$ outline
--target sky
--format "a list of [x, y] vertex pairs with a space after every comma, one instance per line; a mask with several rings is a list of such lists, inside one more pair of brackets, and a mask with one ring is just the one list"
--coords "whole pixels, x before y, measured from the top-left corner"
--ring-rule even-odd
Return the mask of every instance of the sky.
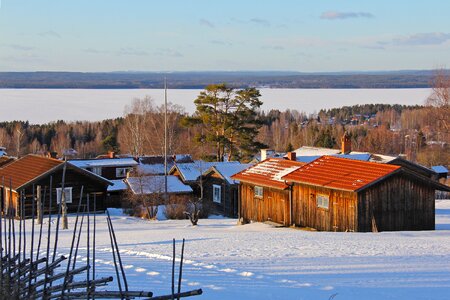
[[431, 69], [450, 66], [450, 1], [444, 0], [395, 0], [309, 0], [228, 0], [224, 1], [198, 0], [15, 0], [0, 0], [0, 71], [80, 71], [84, 72], [135, 71], [277, 70], [309, 72]]

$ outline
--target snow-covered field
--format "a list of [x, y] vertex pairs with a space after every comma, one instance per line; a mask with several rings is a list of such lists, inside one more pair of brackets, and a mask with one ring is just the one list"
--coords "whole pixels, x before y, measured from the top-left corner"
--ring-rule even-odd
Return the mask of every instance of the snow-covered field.
[[[328, 299], [334, 295], [335, 299], [449, 299], [450, 291], [450, 200], [436, 200], [436, 231], [408, 232], [352, 233], [313, 232], [287, 228], [276, 228], [260, 223], [237, 226], [235, 219], [215, 218], [200, 221], [198, 227], [192, 227], [188, 220], [178, 221], [172, 220], [148, 221], [122, 215], [114, 209], [112, 217], [130, 287], [134, 290], [152, 290], [158, 295], [170, 293], [172, 238], [181, 239], [186, 238], [183, 290], [203, 288], [204, 294], [193, 299]], [[97, 217], [98, 230], [96, 267], [98, 276], [115, 274], [113, 266], [107, 227], [104, 214]], [[66, 255], [71, 235], [70, 231], [61, 231], [59, 253]], [[81, 249], [81, 260], [85, 259], [85, 249]], [[177, 243], [178, 252], [182, 247]], [[72, 215], [70, 225], [74, 222]]]
[[[100, 120], [119, 117], [123, 115], [125, 105], [130, 104], [133, 98], [142, 98], [150, 95], [158, 105], [163, 103], [164, 97], [164, 91], [160, 89], [118, 89], [114, 90], [108, 89], [0, 89], [0, 103], [2, 107], [0, 111], [0, 120], [4, 121], [21, 120], [28, 120], [32, 123], [42, 123], [59, 120]], [[261, 91], [264, 110], [277, 109], [283, 110], [292, 109], [308, 113], [313, 113], [323, 109], [359, 104], [378, 103], [416, 105], [421, 105], [431, 93], [430, 89], [286, 89], [274, 89], [262, 88]], [[186, 111], [191, 113], [196, 109], [193, 102], [201, 90], [187, 89], [168, 90], [169, 101], [185, 107]]]

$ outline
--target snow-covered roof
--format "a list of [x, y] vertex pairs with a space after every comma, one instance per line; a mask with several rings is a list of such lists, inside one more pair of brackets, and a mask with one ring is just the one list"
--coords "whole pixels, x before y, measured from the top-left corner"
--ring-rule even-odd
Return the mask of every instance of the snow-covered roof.
[[[155, 176], [130, 177], [126, 179], [127, 184], [131, 189], [134, 194], [144, 194], [163, 193], [165, 189], [164, 176], [160, 176]], [[183, 183], [175, 176], [167, 176], [168, 193], [192, 193], [193, 191], [191, 187]]]
[[[348, 154], [332, 154], [331, 156], [356, 160], [365, 161], [369, 161], [371, 157], [371, 153], [356, 153], [352, 152]], [[312, 156], [297, 156], [296, 159], [297, 161], [305, 163], [309, 163], [321, 157], [321, 155], [316, 155]]]
[[235, 161], [229, 162], [207, 162], [200, 160], [198, 160], [193, 163], [188, 163], [178, 164], [174, 165], [170, 171], [171, 174], [174, 170], [178, 170], [180, 174], [184, 181], [196, 181], [202, 173], [212, 167], [217, 166], [226, 166], [235, 165], [240, 163]]
[[302, 156], [317, 156], [319, 157], [325, 155], [339, 154], [341, 151], [338, 149], [333, 149], [317, 147], [303, 146], [293, 151], [295, 152], [297, 157]]
[[396, 156], [385, 155], [377, 154], [372, 154], [371, 158], [370, 159], [371, 162], [388, 163], [392, 161], [398, 157]]
[[[139, 164], [137, 168], [138, 172], [138, 173], [146, 175], [163, 175], [165, 172], [164, 164], [159, 163], [157, 164]], [[172, 168], [174, 164], [172, 163], [168, 163], [168, 168], [167, 166], [168, 171]]]
[[80, 168], [99, 167], [121, 167], [136, 166], [139, 164], [132, 158], [114, 158], [112, 159], [94, 159], [86, 160], [82, 159], [78, 160], [69, 160], [70, 163]]
[[231, 179], [231, 175], [232, 176], [254, 165], [252, 164], [231, 164], [225, 165], [221, 164], [213, 167], [204, 172], [203, 174], [207, 174], [211, 172], [211, 171], [215, 171], [219, 173], [229, 184], [240, 183], [238, 182], [240, 181]]
[[444, 166], [440, 165], [441, 166], [432, 166], [431, 169], [435, 172], [439, 174], [443, 174], [448, 173], [448, 169]]
[[123, 179], [120, 179], [116, 180], [110, 180], [113, 184], [112, 186], [108, 186], [107, 191], [110, 192], [118, 191], [127, 190], [128, 187], [127, 186]]
[[278, 189], [284, 189], [289, 188], [285, 181], [282, 177], [300, 168], [304, 163], [289, 160], [285, 159], [273, 158], [269, 158], [255, 165], [236, 174], [232, 176], [233, 179], [254, 184], [277, 188]]

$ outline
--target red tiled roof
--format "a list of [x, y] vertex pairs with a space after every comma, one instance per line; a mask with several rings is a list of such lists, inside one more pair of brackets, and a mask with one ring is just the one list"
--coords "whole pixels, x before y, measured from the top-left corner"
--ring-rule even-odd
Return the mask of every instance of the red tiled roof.
[[0, 184], [2, 184], [3, 178], [5, 186], [10, 187], [10, 178], [11, 180], [12, 189], [15, 190], [19, 188], [23, 185], [30, 181], [55, 168], [64, 163], [63, 161], [58, 160], [35, 155], [27, 155], [9, 164], [0, 170]]
[[300, 168], [304, 163], [284, 159], [274, 158], [269, 158], [255, 165], [232, 176], [231, 177], [232, 179], [263, 186], [271, 187], [279, 189], [285, 189], [289, 187], [281, 177]]
[[291, 182], [303, 183], [335, 189], [351, 191], [357, 191], [379, 180], [401, 168], [400, 166], [368, 162], [330, 156], [323, 156], [306, 165], [282, 177], [284, 179]]

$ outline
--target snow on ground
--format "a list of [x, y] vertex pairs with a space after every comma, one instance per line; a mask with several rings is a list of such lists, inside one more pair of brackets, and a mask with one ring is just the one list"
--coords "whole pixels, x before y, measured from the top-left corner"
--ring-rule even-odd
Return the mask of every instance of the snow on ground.
[[[198, 227], [192, 227], [188, 220], [173, 220], [149, 221], [122, 215], [118, 210], [112, 210], [112, 219], [119, 243], [130, 287], [134, 290], [150, 290], [157, 294], [170, 293], [172, 238], [177, 240], [177, 252], [181, 247], [180, 240], [186, 237], [185, 264], [183, 271], [183, 290], [202, 288], [205, 294], [192, 299], [328, 299], [335, 294], [335, 300], [348, 299], [448, 299], [450, 291], [450, 200], [436, 200], [436, 231], [364, 233], [313, 232], [287, 228], [276, 228], [260, 223], [237, 226], [235, 219], [215, 218], [200, 221]], [[97, 242], [97, 277], [115, 274], [111, 254], [111, 249], [104, 215], [98, 215], [97, 220], [98, 235]], [[59, 254], [67, 254], [71, 231], [62, 231], [60, 235], [61, 243], [59, 249]], [[86, 261], [86, 252], [83, 248], [79, 257]], [[75, 220], [71, 216], [70, 225]]]

